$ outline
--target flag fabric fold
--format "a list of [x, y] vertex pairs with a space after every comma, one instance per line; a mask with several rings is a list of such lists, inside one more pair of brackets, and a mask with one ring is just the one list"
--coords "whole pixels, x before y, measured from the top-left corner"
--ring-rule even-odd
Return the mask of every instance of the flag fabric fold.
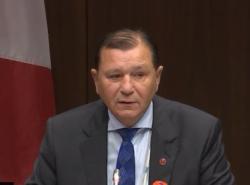
[[10, 181], [15, 183], [15, 185], [21, 185], [30, 174], [32, 170], [33, 163], [38, 153], [39, 147], [45, 128], [45, 123], [48, 117], [54, 114], [54, 103], [53, 86], [51, 72], [47, 26], [44, 3], [44, 0], [1, 0], [0, 3], [0, 181]]

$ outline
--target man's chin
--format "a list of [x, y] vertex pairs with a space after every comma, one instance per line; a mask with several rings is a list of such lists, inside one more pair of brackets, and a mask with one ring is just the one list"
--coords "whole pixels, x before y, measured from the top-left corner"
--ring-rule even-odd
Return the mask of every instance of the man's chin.
[[136, 115], [133, 109], [133, 111], [129, 110], [124, 111], [120, 112], [117, 115], [118, 120], [124, 124], [125, 126], [130, 127], [134, 125], [138, 120], [138, 116], [139, 117], [137, 113]]
[[117, 109], [117, 110], [124, 111], [134, 111], [139, 109], [137, 108], [139, 108], [137, 103], [119, 103], [116, 105]]

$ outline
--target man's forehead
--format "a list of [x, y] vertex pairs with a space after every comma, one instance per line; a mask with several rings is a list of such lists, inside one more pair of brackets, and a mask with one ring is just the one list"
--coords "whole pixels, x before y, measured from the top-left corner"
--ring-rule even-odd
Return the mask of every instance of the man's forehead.
[[120, 72], [125, 70], [128, 71], [126, 70], [131, 71], [137, 71], [146, 69], [146, 66], [142, 64], [137, 64], [139, 65], [128, 66], [124, 67], [120, 66], [113, 66], [105, 70], [105, 72], [109, 73], [116, 72]]

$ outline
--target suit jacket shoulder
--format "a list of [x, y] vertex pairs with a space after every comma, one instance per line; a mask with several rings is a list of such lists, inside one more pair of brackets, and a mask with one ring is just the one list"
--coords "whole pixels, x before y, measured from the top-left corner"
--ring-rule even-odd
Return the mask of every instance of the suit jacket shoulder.
[[[103, 113], [106, 109], [105, 105], [103, 103], [101, 100], [97, 100], [99, 101], [92, 102], [88, 104], [77, 107], [64, 112], [49, 118], [48, 122], [53, 122], [53, 124], [55, 124], [59, 127], [63, 127], [67, 126], [72, 127], [84, 126], [85, 123], [88, 122], [88, 119], [91, 119], [97, 114], [103, 115]], [[83, 119], [84, 121], [84, 122], [82, 121]]]
[[[101, 174], [105, 174], [106, 166], [106, 132], [108, 116], [105, 105], [100, 100], [83, 106], [78, 107], [52, 117], [48, 120], [46, 133], [42, 142], [39, 155], [35, 164], [32, 176], [27, 182], [27, 184], [52, 185], [58, 184], [63, 185], [73, 184], [78, 185], [86, 185], [93, 181], [92, 179], [96, 179], [94, 171], [103, 170]], [[92, 165], [97, 162], [98, 168]], [[105, 175], [102, 181], [105, 182]], [[89, 177], [93, 174], [94, 178]], [[101, 175], [99, 175], [100, 180]]]
[[[230, 185], [234, 184], [234, 179], [230, 171], [229, 164], [224, 155], [224, 148], [222, 142], [221, 125], [219, 120], [212, 115], [193, 107], [177, 102], [169, 100], [157, 96], [153, 98], [154, 108], [154, 120], [152, 132], [151, 145], [150, 173], [150, 183], [153, 183], [156, 179], [166, 181], [171, 184], [195, 184], [204, 185], [211, 184]], [[166, 166], [159, 165], [159, 159], [164, 158], [168, 160], [168, 162]]]
[[178, 102], [170, 100], [157, 96], [153, 99], [154, 105], [155, 122], [159, 122], [164, 123], [170, 125], [180, 132], [182, 131], [182, 134], [190, 132], [193, 134], [196, 133], [200, 135], [207, 135], [207, 133], [212, 127], [216, 127], [220, 125], [219, 120], [219, 119], [212, 115], [208, 113], [194, 107]]

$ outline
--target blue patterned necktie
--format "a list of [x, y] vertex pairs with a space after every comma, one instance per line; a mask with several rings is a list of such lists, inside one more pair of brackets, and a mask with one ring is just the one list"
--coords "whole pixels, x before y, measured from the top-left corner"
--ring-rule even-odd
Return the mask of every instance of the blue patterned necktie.
[[133, 145], [131, 141], [135, 134], [138, 129], [139, 128], [123, 128], [116, 131], [119, 133], [123, 140], [120, 147], [118, 156], [117, 161], [116, 168], [119, 169], [119, 173], [120, 177], [119, 185], [135, 185], [135, 164], [134, 149]]

